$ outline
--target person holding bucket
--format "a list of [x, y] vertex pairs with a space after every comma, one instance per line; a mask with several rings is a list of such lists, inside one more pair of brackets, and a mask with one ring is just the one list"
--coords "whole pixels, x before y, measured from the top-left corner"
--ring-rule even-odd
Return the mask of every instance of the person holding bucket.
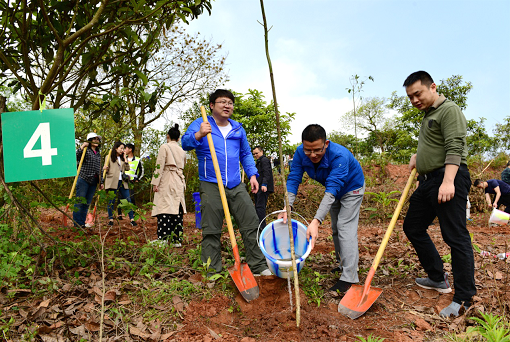
[[[499, 205], [504, 205], [505, 207], [504, 213], [505, 212], [510, 214], [510, 185], [505, 182], [501, 180], [496, 179], [492, 179], [485, 181], [480, 180], [482, 179], [476, 179], [473, 184], [474, 186], [484, 190], [487, 204], [491, 207], [498, 209]], [[494, 194], [494, 200], [492, 203], [490, 194]]]
[[[76, 198], [84, 198], [84, 203], [76, 203], [73, 215], [74, 225], [77, 226], [85, 227], [85, 223], [88, 209], [93, 198], [98, 184], [100, 184], [101, 170], [101, 162], [100, 147], [101, 137], [92, 132], [87, 135], [87, 141], [82, 144], [76, 152], [77, 162], [81, 159], [85, 146], [87, 148], [76, 184]], [[103, 187], [101, 184], [101, 190]]]
[[466, 163], [467, 151], [466, 137], [467, 127], [465, 116], [457, 105], [438, 93], [436, 85], [430, 75], [424, 71], [417, 71], [408, 76], [403, 85], [412, 105], [424, 113], [418, 140], [417, 153], [412, 156], [409, 163], [409, 170], [416, 168], [418, 174], [419, 186], [410, 197], [409, 206], [403, 225], [403, 230], [415, 249], [420, 262], [428, 276], [424, 278], [415, 278], [415, 284], [423, 288], [434, 290], [440, 293], [448, 293], [452, 292], [448, 279], [448, 275], [443, 268], [443, 262], [427, 231], [430, 224], [438, 217], [443, 240], [451, 248], [452, 268], [455, 290], [452, 302], [440, 312], [441, 317], [458, 316], [462, 305], [466, 310], [471, 304], [472, 297], [476, 294], [474, 274], [474, 259], [471, 239], [466, 224], [466, 204], [471, 185], [470, 174]]
[[[299, 185], [305, 172], [313, 179], [325, 186], [325, 193], [313, 220], [307, 228], [307, 237], [310, 241], [313, 249], [318, 236], [318, 228], [329, 211], [331, 215], [331, 224], [336, 258], [339, 266], [333, 269], [332, 272], [342, 271], [339, 281], [329, 290], [334, 291], [346, 292], [355, 283], [359, 282], [358, 273], [358, 267], [359, 255], [357, 234], [360, 208], [365, 190], [365, 183], [362, 168], [351, 152], [343, 146], [327, 140], [324, 128], [316, 123], [306, 127], [302, 133], [302, 144], [296, 150], [287, 180], [287, 188], [290, 205], [294, 203]], [[278, 215], [286, 221], [286, 212]]]
[[254, 274], [271, 275], [267, 265], [266, 260], [257, 243], [257, 231], [259, 220], [254, 206], [243, 182], [242, 184], [239, 164], [241, 163], [249, 179], [253, 193], [258, 191], [259, 185], [256, 179], [258, 174], [245, 131], [241, 124], [230, 119], [233, 113], [235, 98], [230, 90], [218, 89], [209, 95], [209, 105], [212, 114], [205, 123], [202, 118], [196, 119], [189, 127], [182, 138], [182, 146], [185, 151], [195, 149], [198, 160], [201, 204], [202, 247], [201, 260], [206, 264], [210, 258], [210, 273], [218, 273], [222, 271], [221, 244], [221, 236], [224, 214], [220, 194], [208, 141], [206, 137], [210, 132], [215, 147], [229, 208], [239, 227], [246, 251], [246, 260], [250, 269]]

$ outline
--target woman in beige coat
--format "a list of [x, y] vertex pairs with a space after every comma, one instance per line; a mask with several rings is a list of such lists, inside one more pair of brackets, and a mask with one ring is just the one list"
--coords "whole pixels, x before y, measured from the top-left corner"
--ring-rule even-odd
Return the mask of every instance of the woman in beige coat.
[[[131, 203], [128, 183], [122, 179], [123, 172], [130, 170], [130, 167], [124, 152], [125, 145], [121, 142], [117, 141], [112, 148], [111, 159], [109, 162], [106, 157], [104, 170], [107, 170], [105, 181], [105, 189], [108, 191], [113, 191], [116, 195], [118, 190], [120, 191], [121, 197]], [[117, 196], [116, 196], [111, 200], [109, 201], [108, 208], [109, 225], [114, 225], [113, 216], [113, 206]], [[131, 226], [137, 226], [137, 224], [134, 220], [134, 214], [131, 209], [128, 215], [131, 221]]]
[[153, 185], [154, 197], [154, 206], [152, 211], [152, 215], [157, 217], [157, 228], [158, 241], [165, 241], [170, 240], [174, 247], [181, 247], [182, 236], [183, 232], [183, 215], [186, 211], [184, 193], [186, 186], [183, 171], [186, 157], [185, 153], [178, 143], [180, 132], [177, 124], [168, 131], [167, 138], [167, 143], [161, 146], [156, 161], [156, 168], [151, 183]]

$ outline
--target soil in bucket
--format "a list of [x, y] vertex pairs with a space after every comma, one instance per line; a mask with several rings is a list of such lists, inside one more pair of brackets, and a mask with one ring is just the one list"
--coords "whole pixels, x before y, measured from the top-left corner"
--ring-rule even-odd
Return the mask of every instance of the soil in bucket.
[[[293, 277], [292, 260], [288, 227], [287, 223], [284, 224], [282, 218], [268, 224], [263, 230], [259, 238], [259, 245], [266, 259], [266, 261], [271, 272], [281, 278]], [[311, 246], [306, 238], [306, 226], [296, 220], [292, 220], [292, 225], [297, 272], [299, 272], [303, 266], [305, 261], [311, 250]]]

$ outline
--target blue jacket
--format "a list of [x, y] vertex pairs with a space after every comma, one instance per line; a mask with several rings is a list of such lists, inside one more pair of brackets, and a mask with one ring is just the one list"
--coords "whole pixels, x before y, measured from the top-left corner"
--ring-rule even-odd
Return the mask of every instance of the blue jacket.
[[[224, 186], [230, 189], [233, 188], [241, 183], [240, 164], [240, 161], [248, 177], [258, 176], [258, 174], [245, 131], [241, 124], [233, 120], [229, 119], [232, 129], [225, 139], [212, 116], [208, 116], [208, 120], [212, 128], [212, 136]], [[195, 133], [199, 131], [203, 118], [198, 118], [190, 125], [181, 140], [183, 149], [187, 151], [195, 149], [198, 160], [199, 178], [202, 181], [217, 183], [216, 176], [207, 137], [202, 138], [199, 142], [195, 139]]]
[[308, 174], [310, 178], [314, 179], [326, 187], [325, 191], [333, 194], [336, 199], [340, 199], [345, 193], [362, 187], [364, 183], [364, 177], [362, 169], [359, 163], [350, 151], [342, 145], [330, 142], [325, 154], [322, 158], [316, 171], [313, 163], [304, 153], [302, 144], [298, 147], [294, 155], [291, 169], [287, 181], [287, 191], [296, 194], [304, 172]]

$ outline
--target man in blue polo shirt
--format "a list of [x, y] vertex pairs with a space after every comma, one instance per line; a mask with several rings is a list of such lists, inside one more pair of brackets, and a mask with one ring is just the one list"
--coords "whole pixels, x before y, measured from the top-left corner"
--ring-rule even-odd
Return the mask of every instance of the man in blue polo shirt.
[[[501, 180], [493, 179], [488, 180], [484, 182], [479, 179], [475, 179], [474, 186], [485, 190], [486, 201], [488, 205], [497, 209], [501, 204], [505, 206], [505, 212], [510, 214], [510, 185], [505, 182]], [[491, 202], [490, 194], [494, 194], [494, 200], [495, 201]]]
[[[348, 149], [343, 146], [327, 140], [324, 128], [317, 124], [313, 124], [306, 127], [302, 134], [302, 144], [296, 149], [287, 182], [287, 188], [290, 206], [294, 203], [299, 185], [305, 172], [313, 179], [325, 186], [324, 196], [314, 217], [307, 229], [307, 237], [311, 243], [313, 248], [318, 236], [318, 228], [329, 211], [331, 215], [331, 224], [336, 256], [339, 266], [331, 271], [342, 271], [340, 279], [330, 290], [335, 291], [346, 292], [353, 283], [359, 282], [358, 273], [358, 262], [359, 258], [357, 233], [360, 207], [362, 202], [365, 186], [363, 171], [359, 163]], [[279, 215], [286, 221], [286, 212]]]

